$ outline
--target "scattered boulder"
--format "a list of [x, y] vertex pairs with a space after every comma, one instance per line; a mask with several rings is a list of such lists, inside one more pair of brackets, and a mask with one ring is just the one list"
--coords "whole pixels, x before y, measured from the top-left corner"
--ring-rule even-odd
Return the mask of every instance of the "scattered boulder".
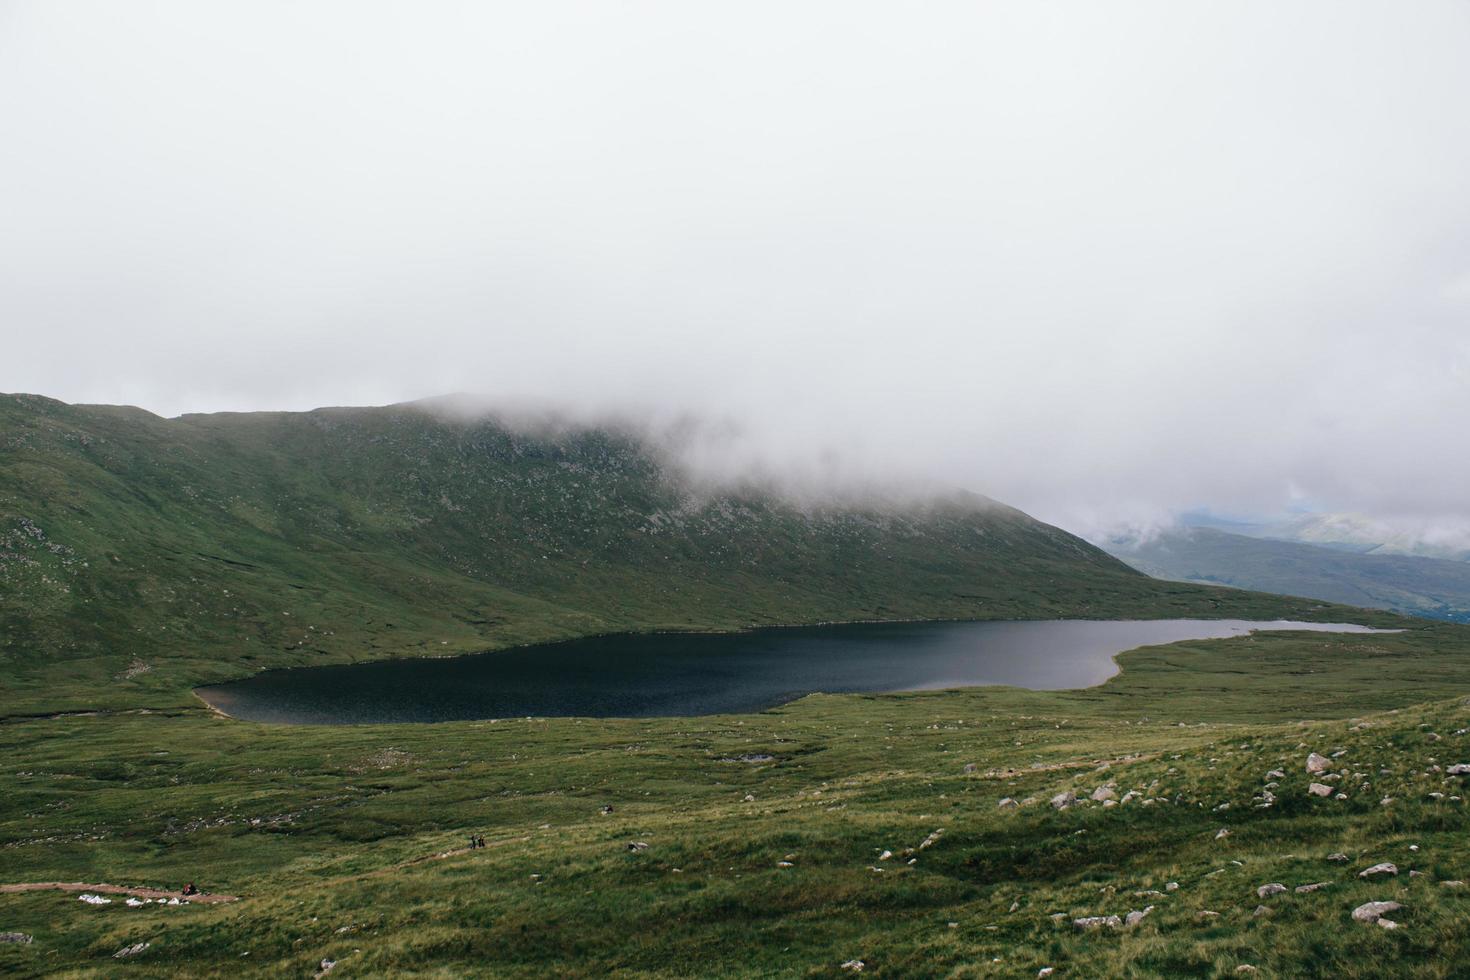
[[963, 767], [963, 771], [968, 774], [972, 774], [978, 771], [978, 766], [974, 763], [968, 763]]
[[27, 945], [32, 943], [33, 939], [31, 935], [19, 932], [4, 932], [0, 934], [0, 944], [18, 944]]
[[1052, 976], [1055, 968], [1047, 966], [1040, 969], [1037, 974], [1038, 979]]
[[648, 843], [640, 841], [627, 842], [626, 849], [630, 852], [641, 852], [647, 850], [649, 846]]
[[113, 954], [114, 958], [122, 959], [132, 957], [142, 953], [152, 945], [148, 942], [139, 942], [134, 944], [123, 947]]
[[1061, 810], [1072, 806], [1078, 801], [1075, 793], [1071, 791], [1064, 791], [1053, 796], [1050, 801], [1050, 805], [1055, 808]]
[[1299, 894], [1307, 894], [1330, 886], [1332, 882], [1314, 882], [1316, 883], [1305, 884], [1297, 886], [1294, 891]]
[[1259, 917], [1268, 915], [1272, 912], [1269, 908], [1263, 905], [1258, 905], [1252, 912], [1253, 917]]
[[1223, 828], [1216, 833], [1214, 840], [1220, 840], [1230, 836], [1231, 832], [1229, 829]]
[[1446, 771], [1448, 775], [1455, 775], [1457, 776], [1470, 775], [1470, 764], [1461, 763], [1449, 766]]
[[1150, 905], [1141, 910], [1133, 910], [1127, 913], [1125, 917], [1125, 924], [1130, 927], [1136, 926], [1138, 924], [1153, 911], [1154, 907]]
[[1345, 853], [1337, 852], [1327, 856], [1326, 860], [1331, 862], [1340, 863], [1346, 863], [1349, 859]]
[[1382, 876], [1397, 876], [1398, 872], [1397, 866], [1390, 862], [1382, 862], [1359, 872], [1358, 877], [1366, 879]]
[[1392, 901], [1370, 901], [1359, 906], [1352, 911], [1351, 915], [1354, 921], [1369, 923], [1377, 923], [1386, 914], [1400, 910], [1403, 906], [1399, 903]]
[[1277, 780], [1284, 779], [1285, 775], [1284, 771], [1278, 769], [1269, 771], [1266, 775], [1266, 780]]
[[1111, 928], [1117, 928], [1122, 925], [1122, 921], [1118, 915], [1110, 915], [1106, 916], [1090, 916], [1073, 919], [1073, 924], [1077, 929], [1086, 931], [1100, 928], [1105, 926]]
[[1165, 884], [1165, 892], [1174, 892], [1180, 887], [1178, 881], [1172, 881]]
[[1014, 798], [1006, 797], [999, 800], [998, 807], [1002, 809], [1010, 809], [1018, 807], [1018, 803]]
[[319, 967], [319, 971], [315, 974], [316, 980], [319, 980], [330, 972], [337, 965], [337, 961], [332, 960], [328, 958], [323, 958], [320, 962]]
[[1309, 784], [1308, 790], [1309, 794], [1325, 798], [1332, 795], [1332, 786], [1321, 783], [1313, 782]]
[[1317, 753], [1310, 753], [1306, 761], [1306, 772], [1310, 774], [1316, 774], [1325, 771], [1331, 764], [1329, 759]]
[[859, 959], [852, 959], [841, 963], [840, 969], [851, 972], [858, 973], [862, 972], [866, 966], [865, 962]]
[[1091, 795], [1091, 799], [1096, 802], [1101, 802], [1114, 799], [1116, 795], [1114, 788], [1110, 786], [1104, 785], [1095, 789]]
[[1283, 884], [1279, 883], [1269, 883], [1259, 886], [1256, 890], [1259, 898], [1265, 898], [1285, 892], [1289, 889]]

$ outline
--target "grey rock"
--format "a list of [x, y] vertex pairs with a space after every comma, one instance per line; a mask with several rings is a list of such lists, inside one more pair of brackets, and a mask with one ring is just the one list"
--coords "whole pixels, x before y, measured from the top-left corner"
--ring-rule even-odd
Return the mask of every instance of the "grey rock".
[[1057, 809], [1065, 809], [1072, 806], [1078, 801], [1075, 793], [1071, 791], [1064, 791], [1053, 796], [1050, 801], [1050, 805]]
[[1398, 872], [1397, 866], [1390, 862], [1382, 862], [1359, 872], [1358, 878], [1372, 878], [1385, 875], [1388, 876], [1396, 876]]
[[1120, 917], [1116, 915], [1092, 916], [1073, 919], [1073, 925], [1080, 930], [1088, 930], [1097, 929], [1102, 927], [1117, 928], [1123, 924]]
[[1265, 898], [1285, 892], [1289, 889], [1283, 884], [1279, 883], [1269, 883], [1258, 887], [1257, 890], [1258, 897]]
[[1352, 918], [1356, 921], [1368, 923], [1375, 923], [1385, 914], [1399, 910], [1403, 907], [1399, 903], [1392, 901], [1370, 901], [1359, 906], [1352, 911]]
[[1315, 774], [1325, 771], [1331, 764], [1329, 759], [1314, 752], [1309, 754], [1305, 767], [1308, 774]]
[[134, 944], [123, 947], [113, 954], [114, 958], [122, 959], [132, 957], [140, 954], [150, 947], [150, 942], [139, 942]]
[[1332, 789], [1330, 785], [1316, 782], [1309, 783], [1308, 793], [1320, 797], [1328, 797], [1332, 795]]
[[1330, 886], [1332, 882], [1314, 882], [1316, 883], [1305, 884], [1297, 886], [1294, 891], [1299, 894], [1307, 894]]
[[31, 944], [34, 938], [28, 934], [17, 932], [4, 932], [0, 934], [0, 944]]

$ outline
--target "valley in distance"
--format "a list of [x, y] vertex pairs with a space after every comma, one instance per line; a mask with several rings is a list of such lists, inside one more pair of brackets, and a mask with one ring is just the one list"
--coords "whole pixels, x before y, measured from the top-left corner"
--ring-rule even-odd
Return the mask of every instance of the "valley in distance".
[[[138, 409], [3, 394], [0, 403], [0, 771], [0, 971], [17, 976], [347, 976], [1446, 977], [1469, 974], [1465, 780], [1470, 777], [1470, 634], [1458, 561], [1366, 555], [1196, 528], [1113, 554], [977, 494], [797, 496], [772, 483], [703, 480], [649, 433], [627, 425], [541, 425], [445, 411], [442, 403], [162, 418]], [[316, 697], [411, 703], [424, 670], [469, 708], [437, 724], [350, 714], [260, 721], [213, 692], [259, 687], [282, 712], [315, 681]]]

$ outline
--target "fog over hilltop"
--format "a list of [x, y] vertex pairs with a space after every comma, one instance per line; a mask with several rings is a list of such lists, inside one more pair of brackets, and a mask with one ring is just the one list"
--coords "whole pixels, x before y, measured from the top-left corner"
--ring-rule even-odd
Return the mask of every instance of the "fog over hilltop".
[[745, 4], [721, 10], [686, 4], [87, 3], [0, 2], [0, 388], [78, 401], [136, 404], [162, 414], [389, 403], [466, 390], [487, 404], [551, 406], [578, 419], [633, 415], [697, 419], [709, 471], [791, 472], [840, 482], [907, 481], [968, 487], [1081, 533], [1162, 525], [1189, 508], [1262, 516], [1308, 506], [1470, 542], [1470, 445], [1470, 113], [1470, 4], [1428, 1], [1405, 9], [1370, 3]]

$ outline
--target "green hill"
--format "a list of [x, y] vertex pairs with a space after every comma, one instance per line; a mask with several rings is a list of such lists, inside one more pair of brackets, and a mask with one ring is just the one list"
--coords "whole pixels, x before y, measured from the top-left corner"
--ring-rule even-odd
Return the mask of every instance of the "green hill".
[[720, 628], [834, 620], [1146, 615], [1260, 611], [1260, 599], [1153, 582], [1080, 539], [985, 498], [958, 493], [921, 502], [794, 502], [763, 486], [703, 489], [655, 441], [620, 428], [512, 428], [491, 418], [468, 422], [429, 403], [291, 413], [196, 415], [167, 420], [133, 408], [69, 405], [33, 395], [0, 396], [0, 623], [7, 714], [90, 706], [189, 704], [188, 687], [264, 668], [392, 656], [458, 653], [609, 631]]
[[[1470, 629], [1320, 603], [1148, 578], [1072, 536], [983, 498], [799, 503], [756, 484], [713, 490], [689, 479], [658, 443], [618, 429], [523, 428], [446, 418], [424, 406], [162, 419], [133, 409], [73, 406], [30, 396], [0, 396], [0, 754], [0, 972], [16, 976], [826, 976], [992, 977], [1190, 976], [1454, 977], [1470, 969], [1464, 836], [1469, 827], [1459, 766], [1469, 745]], [[707, 629], [830, 619], [1170, 615], [1323, 618], [1407, 627], [1389, 634], [1266, 633], [1129, 651], [1108, 683], [1081, 691], [972, 690], [808, 697], [765, 713], [694, 718], [524, 718], [425, 725], [258, 725], [210, 714], [189, 687], [271, 666], [469, 651], [608, 630]], [[76, 893], [101, 885], [174, 891], [190, 880], [238, 902], [178, 905]], [[1351, 920], [1355, 907], [1396, 900], [1395, 931]], [[1388, 859], [1403, 869], [1389, 881], [1358, 874]], [[1311, 750], [1333, 758], [1333, 774], [1303, 769]]]
[[1334, 548], [1245, 536], [1208, 528], [1185, 528], [1138, 542], [1121, 542], [1108, 547], [1115, 555], [1147, 574], [1171, 580], [1216, 584], [1254, 590], [1304, 596], [1362, 607], [1389, 609], [1413, 615], [1470, 622], [1470, 563], [1409, 555], [1361, 554]]

